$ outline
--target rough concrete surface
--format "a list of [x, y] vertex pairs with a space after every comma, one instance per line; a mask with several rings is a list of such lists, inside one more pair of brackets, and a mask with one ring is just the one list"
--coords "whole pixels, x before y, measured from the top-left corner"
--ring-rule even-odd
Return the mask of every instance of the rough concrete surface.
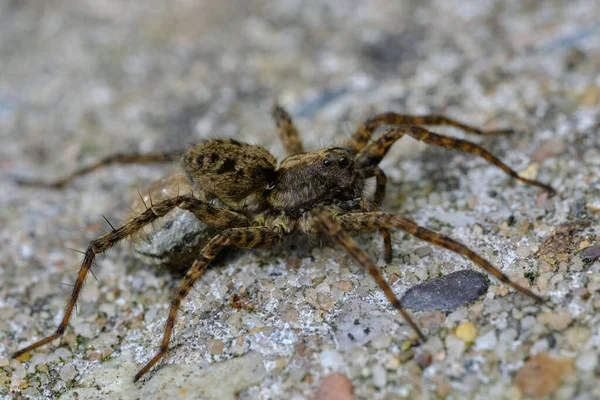
[[[181, 398], [304, 399], [332, 391], [325, 386], [338, 380], [348, 396], [367, 399], [510, 398], [541, 397], [584, 400], [600, 398], [600, 263], [598, 259], [600, 206], [600, 3], [594, 0], [504, 1], [225, 1], [5, 0], [0, 5], [0, 398]], [[102, 215], [116, 225], [127, 218], [136, 195], [175, 166], [113, 166], [83, 177], [61, 190], [17, 186], [15, 177], [52, 179], [110, 153], [181, 148], [205, 138], [232, 138], [265, 145], [280, 159], [285, 156], [269, 113], [274, 100], [289, 109], [309, 150], [345, 140], [360, 121], [378, 112], [441, 113], [487, 129], [515, 127], [513, 136], [480, 137], [440, 126], [434, 131], [476, 141], [523, 174], [552, 184], [559, 192], [555, 197], [519, 183], [479, 158], [402, 139], [381, 164], [389, 178], [385, 208], [466, 243], [516, 281], [543, 295], [547, 302], [540, 306], [494, 280], [482, 298], [453, 312], [413, 312], [428, 341], [417, 347], [413, 333], [372, 281], [339, 247], [290, 242], [271, 251], [239, 252], [210, 269], [187, 298], [179, 314], [168, 356], [138, 384], [131, 383], [136, 370], [156, 351], [177, 276], [138, 260], [129, 241], [100, 257], [63, 339], [11, 361], [10, 353], [55, 331], [82, 257], [71, 249], [85, 249], [88, 241], [110, 229]], [[461, 269], [476, 268], [469, 260], [394, 232], [394, 261], [384, 264], [379, 235], [364, 235], [358, 242], [379, 265], [399, 296], [415, 285]]]

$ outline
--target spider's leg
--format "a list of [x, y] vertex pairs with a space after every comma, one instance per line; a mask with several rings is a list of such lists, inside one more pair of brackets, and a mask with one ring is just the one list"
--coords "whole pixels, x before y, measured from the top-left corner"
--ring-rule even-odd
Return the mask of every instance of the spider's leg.
[[84, 259], [80, 268], [70, 299], [67, 304], [64, 315], [55, 333], [14, 353], [11, 358], [16, 358], [21, 355], [61, 337], [67, 326], [83, 286], [88, 273], [94, 262], [95, 256], [109, 249], [122, 240], [135, 233], [148, 224], [165, 215], [177, 207], [191, 211], [203, 222], [210, 226], [217, 227], [248, 226], [249, 222], [246, 217], [240, 214], [205, 203], [189, 195], [175, 197], [159, 202], [115, 229], [91, 241], [84, 255]]
[[398, 114], [393, 112], [387, 112], [375, 116], [367, 120], [360, 125], [350, 139], [347, 140], [346, 146], [355, 152], [359, 152], [367, 145], [373, 134], [379, 126], [384, 125], [450, 125], [461, 129], [466, 132], [481, 135], [491, 135], [512, 133], [511, 129], [485, 131], [475, 127], [461, 123], [453, 119], [440, 115], [423, 115], [419, 116]]
[[172, 334], [178, 310], [183, 300], [188, 294], [194, 284], [201, 276], [210, 262], [225, 246], [235, 246], [243, 248], [268, 248], [272, 247], [280, 241], [280, 236], [271, 229], [264, 227], [247, 227], [245, 228], [235, 228], [224, 231], [213, 238], [203, 249], [200, 255], [188, 271], [180, 283], [171, 303], [163, 337], [161, 344], [157, 353], [135, 376], [134, 381], [138, 380], [147, 372], [166, 354]]
[[492, 154], [478, 145], [468, 141], [438, 134], [417, 126], [407, 125], [399, 125], [388, 128], [378, 139], [361, 150], [355, 158], [358, 168], [363, 171], [364, 176], [372, 176], [373, 170], [387, 153], [391, 146], [405, 135], [408, 135], [420, 141], [430, 144], [473, 154], [482, 157], [491, 164], [501, 169], [508, 175], [527, 184], [539, 187], [553, 194], [556, 192], [551, 186], [538, 181], [522, 177], [515, 171]]
[[[378, 167], [374, 168], [374, 173], [376, 180], [376, 187], [372, 200], [379, 208], [382, 204], [385, 196], [385, 192], [387, 180], [387, 178], [383, 170]], [[390, 230], [386, 228], [383, 228], [379, 230], [384, 242], [384, 258], [387, 264], [391, 263], [393, 258], [392, 249], [391, 235]]]
[[[367, 272], [371, 275], [393, 306], [397, 309], [423, 342], [426, 340], [424, 335], [408, 313], [403, 307], [387, 282], [383, 277], [379, 269], [375, 264], [333, 217], [331, 213], [325, 209], [321, 208], [313, 211], [312, 214], [316, 221], [321, 231], [341, 244], [356, 261], [367, 270]], [[345, 215], [352, 215], [357, 217], [364, 214], [358, 213], [344, 214]]]
[[367, 213], [350, 213], [337, 215], [336, 218], [343, 229], [353, 234], [378, 230], [382, 228], [394, 228], [402, 230], [420, 239], [444, 248], [461, 255], [465, 256], [502, 282], [540, 303], [544, 302], [542, 298], [528, 289], [513, 282], [503, 273], [495, 267], [488, 261], [464, 245], [448, 237], [420, 226], [411, 220], [394, 215], [382, 212], [369, 212]]
[[174, 151], [142, 153], [117, 153], [101, 159], [89, 165], [76, 170], [70, 174], [51, 182], [21, 179], [18, 177], [17, 182], [22, 185], [31, 186], [53, 188], [55, 189], [62, 188], [71, 183], [76, 178], [94, 171], [100, 168], [114, 164], [134, 164], [157, 163], [167, 163], [179, 160], [183, 154], [185, 150], [172, 150]]
[[281, 106], [276, 103], [273, 107], [272, 114], [279, 132], [280, 138], [289, 156], [293, 155], [305, 152], [304, 151], [302, 143], [299, 137], [299, 133], [294, 125], [291, 117], [287, 111]]

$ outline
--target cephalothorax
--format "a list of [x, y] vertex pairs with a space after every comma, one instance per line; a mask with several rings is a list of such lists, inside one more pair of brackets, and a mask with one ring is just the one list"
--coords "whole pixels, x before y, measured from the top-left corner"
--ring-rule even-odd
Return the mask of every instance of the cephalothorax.
[[[92, 241], [88, 247], [62, 321], [54, 334], [16, 352], [14, 358], [62, 336], [66, 328], [88, 273], [96, 256], [177, 208], [188, 211], [203, 223], [215, 230], [215, 235], [198, 251], [194, 261], [189, 265], [172, 299], [162, 342], [157, 353], [135, 376], [136, 381], [155, 365], [167, 352], [177, 313], [182, 301], [221, 249], [228, 246], [244, 248], [271, 248], [292, 233], [299, 231], [311, 236], [329, 237], [341, 244], [372, 276], [396, 309], [401, 313], [422, 341], [426, 337], [405, 311], [374, 263], [350, 236], [365, 232], [379, 231], [384, 241], [385, 258], [389, 263], [393, 257], [389, 229], [400, 229], [416, 237], [465, 256], [503, 282], [539, 302], [543, 299], [529, 290], [512, 282], [489, 262], [464, 245], [399, 216], [379, 211], [385, 192], [386, 176], [378, 165], [393, 144], [405, 135], [427, 143], [479, 155], [517, 180], [554, 192], [549, 185], [522, 177], [490, 153], [474, 143], [434, 133], [416, 125], [452, 125], [474, 134], [499, 134], [507, 131], [482, 131], [442, 116], [406, 116], [393, 113], [380, 114], [362, 124], [343, 147], [330, 147], [305, 153], [290, 116], [278, 105], [273, 112], [281, 137], [290, 156], [280, 163], [264, 148], [230, 139], [205, 141], [182, 152], [114, 155], [54, 183], [27, 182], [31, 184], [55, 187], [62, 187], [76, 177], [111, 163], [164, 162], [180, 158], [183, 170], [193, 189], [188, 193], [178, 194], [155, 203], [120, 226]], [[377, 180], [375, 194], [367, 197], [364, 193], [365, 180], [373, 177]], [[382, 124], [389, 127], [373, 141], [371, 136]]]

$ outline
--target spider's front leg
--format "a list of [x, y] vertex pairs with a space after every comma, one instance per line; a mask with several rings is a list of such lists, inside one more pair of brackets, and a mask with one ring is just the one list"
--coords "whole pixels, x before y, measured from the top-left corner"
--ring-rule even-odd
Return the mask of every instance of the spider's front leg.
[[492, 135], [513, 133], [511, 129], [485, 131], [473, 126], [462, 123], [448, 117], [441, 115], [423, 115], [419, 116], [411, 115], [404, 115], [392, 112], [386, 112], [375, 116], [369, 119], [360, 125], [350, 139], [346, 142], [346, 146], [356, 152], [362, 150], [369, 142], [373, 134], [379, 126], [384, 125], [447, 125], [456, 127], [466, 132], [481, 135]]
[[35, 180], [17, 179], [17, 182], [22, 185], [28, 186], [43, 187], [57, 189], [62, 188], [69, 184], [76, 178], [94, 171], [101, 168], [114, 164], [134, 164], [165, 163], [178, 161], [184, 153], [184, 150], [173, 150], [173, 151], [142, 153], [119, 153], [108, 156], [97, 161], [89, 165], [76, 170], [70, 174], [51, 182]]
[[247, 227], [245, 228], [239, 228], [229, 229], [214, 237], [203, 249], [200, 255], [187, 272], [180, 284], [171, 303], [163, 337], [161, 344], [157, 353], [135, 376], [134, 381], [138, 380], [147, 372], [166, 354], [173, 331], [176, 316], [182, 301], [186, 297], [196, 281], [199, 279], [209, 264], [224, 247], [229, 246], [234, 246], [242, 248], [269, 248], [280, 242], [280, 235], [270, 228], [262, 227]]
[[122, 240], [134, 234], [148, 224], [164, 216], [177, 207], [190, 211], [203, 222], [213, 227], [220, 228], [239, 226], [248, 226], [249, 222], [245, 216], [225, 209], [219, 208], [199, 200], [190, 195], [181, 195], [159, 202], [117, 228], [91, 241], [84, 256], [70, 299], [67, 304], [64, 315], [55, 333], [14, 353], [11, 358], [16, 358], [23, 354], [48, 343], [62, 336], [67, 326], [79, 296], [84, 285], [85, 280], [97, 255], [106, 251]]
[[[376, 179], [376, 188], [372, 200], [379, 208], [382, 205], [385, 195], [386, 186], [387, 182], [387, 177], [382, 169], [377, 166], [374, 170], [374, 175]], [[392, 249], [391, 234], [389, 229], [383, 228], [379, 230], [379, 232], [383, 239], [384, 245], [384, 258], [387, 264], [391, 263], [393, 258]]]
[[370, 273], [393, 305], [402, 315], [423, 341], [424, 336], [416, 324], [402, 307], [398, 300], [374, 263], [350, 236], [365, 232], [371, 232], [385, 228], [389, 229], [393, 228], [400, 229], [418, 238], [449, 250], [468, 258], [501, 281], [538, 302], [542, 304], [543, 300], [539, 295], [511, 281], [506, 275], [496, 268], [488, 261], [467, 247], [450, 238], [420, 226], [414, 222], [405, 218], [381, 212], [353, 213], [333, 215], [324, 208], [313, 210], [312, 214], [315, 219], [320, 230], [344, 246], [354, 259]]
[[491, 164], [501, 169], [508, 175], [527, 184], [539, 187], [547, 191], [553, 195], [556, 191], [551, 186], [538, 181], [522, 177], [507, 165], [492, 154], [478, 145], [468, 141], [452, 137], [441, 135], [420, 127], [411, 125], [399, 125], [390, 127], [375, 141], [366, 146], [356, 155], [355, 160], [358, 168], [361, 170], [365, 177], [373, 176], [375, 168], [387, 153], [393, 144], [407, 134], [415, 139], [425, 142], [425, 143], [469, 153], [482, 157]]
[[[402, 306], [400, 302], [387, 282], [382, 275], [380, 270], [376, 265], [334, 218], [330, 212], [323, 208], [313, 210], [312, 214], [320, 230], [328, 236], [332, 238], [342, 245], [355, 260], [363, 267], [364, 267], [383, 291], [385, 295], [391, 303], [401, 314], [418, 336], [423, 343], [426, 339], [424, 335], [408, 313]], [[342, 214], [343, 215], [351, 215], [357, 217], [364, 214], [360, 213]]]
[[366, 213], [341, 214], [336, 216], [337, 221], [343, 230], [352, 234], [356, 234], [378, 230], [384, 228], [392, 229], [393, 228], [402, 230], [422, 240], [447, 249], [455, 253], [465, 256], [502, 282], [533, 299], [539, 303], [543, 303], [543, 299], [540, 296], [510, 280], [507, 276], [495, 267], [488, 261], [466, 246], [451, 238], [418, 225], [414, 221], [395, 215], [382, 212], [370, 212]]

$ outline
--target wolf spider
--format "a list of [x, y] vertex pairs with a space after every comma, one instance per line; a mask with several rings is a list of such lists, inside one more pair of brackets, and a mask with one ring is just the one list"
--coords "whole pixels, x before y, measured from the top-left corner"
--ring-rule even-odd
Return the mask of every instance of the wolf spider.
[[[519, 176], [516, 172], [483, 148], [468, 141], [434, 133], [417, 125], [450, 125], [471, 133], [481, 135], [505, 133], [510, 131], [483, 131], [440, 115], [408, 116], [390, 112], [377, 115], [363, 123], [342, 147], [329, 147], [306, 153], [289, 115], [282, 107], [274, 105], [273, 113], [280, 136], [289, 155], [278, 166], [274, 156], [262, 147], [239, 142], [233, 139], [214, 139], [197, 144], [182, 152], [135, 154], [118, 154], [104, 159], [53, 183], [27, 182], [32, 185], [63, 187], [75, 178], [103, 166], [114, 163], [165, 162], [181, 157], [182, 168], [194, 189], [193, 193], [179, 194], [152, 205], [120, 226], [90, 242], [86, 252], [62, 320], [55, 333], [14, 353], [14, 358], [61, 337], [65, 330], [95, 257], [176, 208], [187, 210], [206, 225], [222, 230], [202, 248], [182, 279], [172, 299], [162, 341], [157, 353], [135, 376], [135, 382], [149, 371], [167, 352], [178, 310], [183, 300], [217, 254], [226, 246], [245, 248], [271, 248], [294, 232], [299, 231], [312, 237], [328, 237], [340, 243], [357, 262], [365, 268], [422, 341], [426, 338], [403, 307], [375, 264], [350, 236], [377, 230], [383, 237], [385, 260], [391, 263], [392, 253], [390, 229], [400, 229], [420, 239], [465, 256], [501, 281], [538, 302], [544, 301], [539, 295], [515, 283], [485, 259], [461, 243], [423, 227], [408, 219], [379, 210], [385, 194], [386, 174], [377, 166], [393, 144], [406, 135], [423, 142], [480, 156], [515, 179], [554, 193], [552, 186]], [[365, 180], [372, 177], [376, 180], [375, 194], [367, 197], [364, 192]], [[372, 141], [372, 135], [381, 126], [388, 126], [380, 136]]]

